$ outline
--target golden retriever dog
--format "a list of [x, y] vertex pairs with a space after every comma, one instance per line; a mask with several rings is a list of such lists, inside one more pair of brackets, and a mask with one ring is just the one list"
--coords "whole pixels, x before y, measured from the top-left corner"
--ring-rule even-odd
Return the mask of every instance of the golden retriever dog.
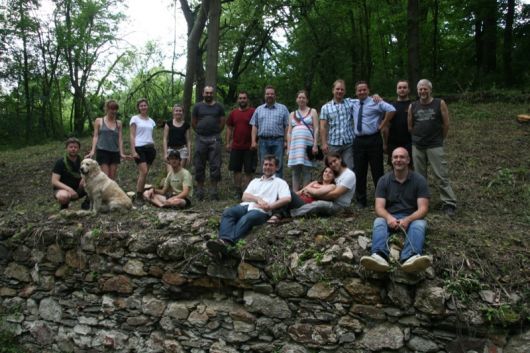
[[120, 211], [127, 210], [132, 208], [132, 204], [131, 200], [115, 181], [109, 178], [106, 174], [102, 172], [96, 160], [86, 158], [81, 163], [80, 171], [85, 184], [85, 189], [90, 200], [90, 210], [96, 213], [118, 210]]

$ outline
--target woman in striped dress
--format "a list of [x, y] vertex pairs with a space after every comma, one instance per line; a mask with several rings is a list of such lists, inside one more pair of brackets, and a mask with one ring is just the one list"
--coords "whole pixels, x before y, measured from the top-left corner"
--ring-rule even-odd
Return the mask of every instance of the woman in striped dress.
[[290, 119], [288, 127], [287, 143], [288, 149], [288, 165], [292, 170], [292, 188], [295, 192], [311, 182], [311, 171], [314, 166], [313, 162], [309, 160], [306, 150], [306, 146], [313, 146], [313, 153], [317, 153], [318, 149], [318, 135], [319, 131], [318, 124], [318, 115], [316, 110], [308, 106], [308, 98], [306, 90], [302, 90], [297, 93], [296, 101], [299, 108], [290, 114]]

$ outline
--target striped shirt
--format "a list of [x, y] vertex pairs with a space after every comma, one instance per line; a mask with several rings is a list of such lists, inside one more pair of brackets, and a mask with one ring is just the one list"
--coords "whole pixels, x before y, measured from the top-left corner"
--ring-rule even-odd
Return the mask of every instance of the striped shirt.
[[288, 125], [289, 111], [285, 105], [278, 103], [274, 103], [271, 107], [264, 104], [257, 107], [250, 121], [250, 125], [256, 126], [258, 137], [284, 137], [285, 130]]
[[320, 120], [325, 120], [328, 124], [328, 144], [338, 146], [346, 145], [352, 143], [354, 139], [354, 131], [352, 114], [353, 108], [353, 103], [359, 99], [344, 98], [342, 102], [338, 103], [333, 100], [322, 106], [320, 117]]

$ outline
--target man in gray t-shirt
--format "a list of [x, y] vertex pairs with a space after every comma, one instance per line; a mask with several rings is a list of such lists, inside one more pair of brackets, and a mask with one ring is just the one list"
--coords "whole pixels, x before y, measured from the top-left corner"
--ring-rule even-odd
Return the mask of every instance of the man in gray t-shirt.
[[406, 272], [415, 272], [424, 270], [431, 265], [432, 259], [428, 256], [422, 255], [426, 226], [424, 218], [428, 211], [430, 193], [425, 178], [416, 172], [409, 170], [410, 158], [407, 150], [401, 146], [392, 151], [392, 162], [393, 170], [380, 178], [376, 190], [375, 212], [379, 216], [374, 222], [372, 240], [372, 255], [361, 257], [361, 265], [370, 270], [381, 272], [387, 271], [391, 268], [388, 262], [389, 250], [387, 245], [390, 232], [396, 232], [403, 231], [406, 235], [405, 244], [400, 257], [401, 269]]
[[214, 200], [219, 200], [217, 185], [221, 178], [222, 150], [222, 143], [220, 134], [224, 127], [225, 123], [225, 115], [224, 108], [214, 100], [214, 88], [211, 86], [205, 86], [203, 92], [204, 101], [198, 103], [193, 107], [192, 114], [192, 127], [196, 133], [195, 144], [195, 151], [193, 160], [195, 169], [195, 179], [197, 183], [197, 189], [195, 195], [199, 200], [203, 200], [206, 162], [208, 161], [210, 168], [210, 176], [211, 184], [210, 197]]

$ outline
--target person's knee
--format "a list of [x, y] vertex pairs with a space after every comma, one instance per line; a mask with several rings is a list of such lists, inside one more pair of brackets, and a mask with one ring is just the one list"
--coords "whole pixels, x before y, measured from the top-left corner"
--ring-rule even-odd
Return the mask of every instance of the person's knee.
[[373, 227], [375, 228], [378, 227], [386, 227], [387, 225], [387, 224], [386, 220], [382, 217], [377, 217], [374, 221]]
[[427, 227], [427, 223], [425, 220], [421, 219], [420, 220], [416, 220], [412, 222], [411, 223], [409, 226], [409, 234], [411, 230], [416, 230], [414, 231], [425, 233]]

